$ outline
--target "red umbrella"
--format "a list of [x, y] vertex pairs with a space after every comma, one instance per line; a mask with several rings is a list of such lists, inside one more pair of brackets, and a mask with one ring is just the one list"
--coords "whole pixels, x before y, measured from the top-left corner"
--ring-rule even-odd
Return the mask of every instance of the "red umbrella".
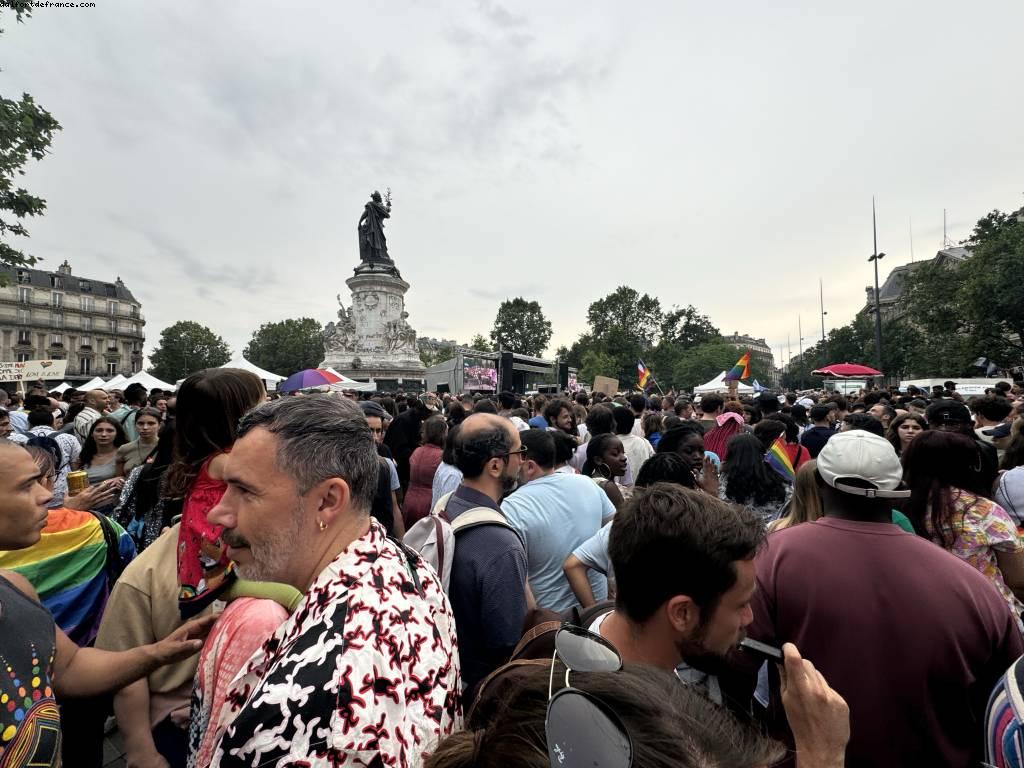
[[813, 375], [834, 377], [841, 378], [856, 378], [863, 377], [882, 376], [881, 372], [870, 367], [858, 364], [846, 363], [839, 363], [825, 366], [812, 372]]

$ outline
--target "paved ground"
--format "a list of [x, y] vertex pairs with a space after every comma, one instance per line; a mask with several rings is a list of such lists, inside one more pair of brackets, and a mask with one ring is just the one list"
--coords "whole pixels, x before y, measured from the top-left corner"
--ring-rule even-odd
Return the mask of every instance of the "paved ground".
[[104, 768], [126, 768], [127, 764], [123, 757], [124, 753], [122, 738], [120, 733], [115, 729], [112, 733], [107, 736], [104, 741]]

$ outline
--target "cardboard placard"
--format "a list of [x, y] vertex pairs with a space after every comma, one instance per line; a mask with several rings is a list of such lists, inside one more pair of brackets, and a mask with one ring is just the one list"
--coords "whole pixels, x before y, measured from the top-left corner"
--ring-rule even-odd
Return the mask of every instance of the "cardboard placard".
[[600, 392], [613, 397], [619, 390], [619, 384], [617, 379], [603, 376], [596, 376], [594, 381], [593, 388], [593, 392]]
[[66, 372], [67, 360], [32, 360], [23, 362], [0, 362], [0, 381], [16, 382], [52, 379], [63, 379]]

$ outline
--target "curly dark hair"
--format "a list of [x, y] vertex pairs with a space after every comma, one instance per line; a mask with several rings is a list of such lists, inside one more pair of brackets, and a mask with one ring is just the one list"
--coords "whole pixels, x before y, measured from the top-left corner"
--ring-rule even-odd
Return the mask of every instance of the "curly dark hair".
[[731, 500], [741, 504], [753, 503], [759, 505], [786, 501], [786, 485], [781, 476], [770, 468], [764, 460], [765, 453], [760, 440], [755, 435], [745, 432], [733, 436], [729, 441], [727, 448], [727, 458], [722, 465], [722, 473], [727, 479], [726, 495]]

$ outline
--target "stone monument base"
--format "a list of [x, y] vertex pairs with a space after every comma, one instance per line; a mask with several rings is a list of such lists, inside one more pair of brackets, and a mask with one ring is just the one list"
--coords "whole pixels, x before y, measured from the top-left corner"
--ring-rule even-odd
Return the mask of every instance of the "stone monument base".
[[424, 388], [425, 369], [419, 357], [415, 332], [408, 323], [403, 299], [409, 287], [393, 267], [369, 268], [363, 263], [346, 282], [351, 294], [351, 305], [347, 310], [339, 297], [338, 323], [329, 323], [324, 331], [325, 359], [321, 366], [330, 366], [345, 376], [362, 381], [374, 380], [381, 390], [416, 390]]

